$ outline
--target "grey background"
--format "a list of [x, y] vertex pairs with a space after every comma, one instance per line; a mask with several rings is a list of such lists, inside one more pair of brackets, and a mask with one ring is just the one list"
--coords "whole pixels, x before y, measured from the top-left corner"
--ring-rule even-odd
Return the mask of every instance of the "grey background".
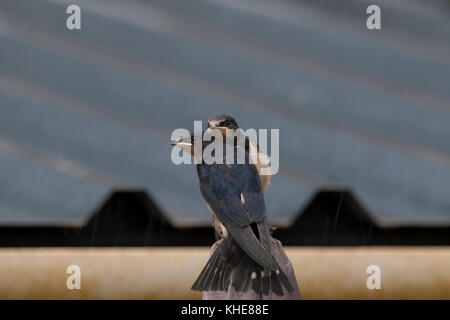
[[[450, 7], [448, 1], [333, 1], [329, 0], [311, 1], [190, 0], [150, 1], [59, 1], [1, 0], [0, 5], [0, 225], [75, 225], [83, 223], [116, 190], [146, 190], [172, 223], [179, 225], [207, 225], [211, 217], [199, 192], [194, 166], [177, 166], [171, 163], [170, 133], [176, 128], [193, 129], [193, 122], [224, 113], [235, 116], [242, 128], [280, 128], [280, 173], [272, 178], [272, 183], [266, 194], [266, 204], [272, 224], [288, 225], [320, 190], [351, 190], [361, 204], [378, 223], [389, 225], [450, 224]], [[382, 30], [367, 31], [365, 10], [369, 4], [378, 4], [382, 11]], [[66, 30], [66, 6], [77, 3], [81, 8], [82, 31]]]

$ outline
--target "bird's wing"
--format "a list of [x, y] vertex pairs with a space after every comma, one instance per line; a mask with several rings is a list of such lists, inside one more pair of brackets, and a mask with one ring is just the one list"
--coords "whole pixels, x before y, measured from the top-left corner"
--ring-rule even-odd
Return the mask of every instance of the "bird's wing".
[[271, 237], [268, 223], [266, 217], [265, 203], [260, 183], [255, 179], [247, 183], [241, 194], [241, 198], [244, 206], [247, 210], [248, 213], [251, 218], [252, 222], [256, 222], [258, 228], [260, 241], [265, 249], [270, 253], [272, 253], [271, 246]]
[[246, 180], [244, 186], [241, 191], [240, 199], [249, 216], [252, 223], [258, 223], [265, 220], [266, 214], [265, 203], [261, 185], [258, 174], [252, 179]]
[[[265, 203], [259, 176], [255, 166], [250, 164], [245, 164], [241, 165], [215, 165], [199, 167], [199, 172], [200, 187], [201, 191], [209, 205], [211, 205], [210, 201], [218, 201], [224, 204], [222, 210], [233, 222], [241, 227], [260, 222], [265, 219]], [[208, 199], [204, 192], [212, 193]]]
[[[241, 201], [241, 196], [239, 193], [243, 189], [236, 186], [240, 178], [249, 173], [243, 170], [247, 165], [232, 166], [220, 165], [205, 166], [203, 170], [208, 170], [208, 174], [203, 174], [199, 168], [200, 188], [203, 196], [219, 220], [226, 228], [229, 234], [244, 251], [255, 261], [268, 270], [277, 270], [278, 267], [270, 252], [264, 248], [262, 244], [258, 240], [249, 225], [253, 222], [258, 222], [262, 220], [253, 221], [252, 216], [247, 209], [253, 209], [262, 211], [255, 216], [260, 216], [264, 218], [264, 201], [260, 190], [261, 198], [256, 195], [251, 195], [251, 192], [246, 192], [247, 198], [248, 204], [251, 208], [246, 208]], [[257, 187], [248, 182], [243, 191], [251, 190]], [[241, 167], [239, 172], [233, 172], [237, 167]], [[245, 181], [254, 180], [244, 176]], [[204, 182], [203, 176], [206, 180]]]
[[[202, 189], [202, 193], [209, 205], [219, 220], [226, 228], [228, 233], [244, 252], [256, 262], [268, 270], [274, 271], [278, 269], [278, 267], [270, 252], [266, 250], [256, 237], [248, 223], [245, 223], [241, 226], [234, 222], [230, 217], [232, 211], [235, 216], [242, 217], [242, 221], [245, 221], [246, 211], [242, 205], [243, 204], [237, 205], [237, 203], [231, 203], [228, 201], [223, 199], [219, 199], [215, 193], [209, 188], [206, 186]], [[237, 215], [236, 212], [240, 212]]]

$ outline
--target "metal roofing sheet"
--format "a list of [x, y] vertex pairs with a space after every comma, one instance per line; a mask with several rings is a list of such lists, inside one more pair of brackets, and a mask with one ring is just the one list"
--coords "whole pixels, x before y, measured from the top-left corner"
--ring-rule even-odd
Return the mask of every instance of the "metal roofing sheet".
[[[318, 190], [343, 188], [352, 190], [370, 213], [379, 220], [409, 222], [450, 221], [450, 198], [447, 193], [450, 176], [450, 44], [440, 41], [450, 37], [449, 15], [436, 10], [420, 11], [406, 4], [387, 5], [386, 23], [382, 32], [371, 33], [358, 23], [355, 9], [365, 5], [365, 1], [351, 1], [342, 9], [330, 13], [331, 4], [327, 0], [318, 3], [279, 1], [149, 1], [79, 1], [82, 12], [82, 31], [68, 32], [65, 27], [65, 8], [71, 1], [6, 1], [1, 3], [2, 25], [0, 33], [0, 139], [4, 155], [2, 187], [15, 180], [16, 199], [5, 198], [1, 215], [3, 223], [20, 222], [24, 216], [30, 223], [42, 221], [85, 220], [109, 193], [115, 190], [145, 189], [174, 223], [209, 223], [210, 216], [199, 193], [193, 166], [175, 166], [170, 161], [169, 135], [177, 127], [192, 128], [192, 120], [204, 120], [220, 112], [234, 115], [243, 128], [279, 128], [281, 172], [275, 176], [265, 198], [269, 216], [278, 223], [290, 221]], [[71, 168], [72, 172], [60, 173], [62, 165], [35, 164], [36, 159], [12, 150], [23, 150]], [[424, 26], [422, 32], [412, 33], [405, 28], [407, 18]], [[38, 182], [28, 183], [26, 172], [39, 169]], [[8, 157], [20, 157], [18, 162]], [[85, 173], [73, 177], [73, 172]], [[64, 201], [67, 194], [74, 196]]]

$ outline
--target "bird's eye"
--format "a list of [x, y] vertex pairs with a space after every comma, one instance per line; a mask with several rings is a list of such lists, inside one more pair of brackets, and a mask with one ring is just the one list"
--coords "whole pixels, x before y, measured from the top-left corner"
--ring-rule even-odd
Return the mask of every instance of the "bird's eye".
[[221, 125], [221, 126], [228, 127], [230, 126], [230, 121], [228, 120], [226, 120], [222, 122]]

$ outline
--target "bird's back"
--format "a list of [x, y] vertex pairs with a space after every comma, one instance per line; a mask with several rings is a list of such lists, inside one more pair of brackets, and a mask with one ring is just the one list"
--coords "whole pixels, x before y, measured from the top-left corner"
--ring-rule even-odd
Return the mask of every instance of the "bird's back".
[[238, 225], [243, 226], [262, 221], [265, 219], [265, 209], [264, 198], [260, 178], [256, 166], [249, 162], [249, 153], [245, 150], [241, 150], [244, 154], [246, 163], [242, 164], [237, 163], [237, 157], [238, 147], [234, 147], [235, 160], [233, 164], [226, 164], [225, 148], [224, 147], [223, 164], [214, 163], [210, 164], [202, 163], [197, 165], [197, 171], [202, 194], [208, 203], [211, 201], [210, 195], [214, 194], [216, 200], [227, 201], [231, 207], [236, 200], [243, 204], [246, 212], [246, 216], [239, 217], [236, 213], [242, 213], [242, 211], [234, 212], [230, 212], [230, 218], [234, 220]]

